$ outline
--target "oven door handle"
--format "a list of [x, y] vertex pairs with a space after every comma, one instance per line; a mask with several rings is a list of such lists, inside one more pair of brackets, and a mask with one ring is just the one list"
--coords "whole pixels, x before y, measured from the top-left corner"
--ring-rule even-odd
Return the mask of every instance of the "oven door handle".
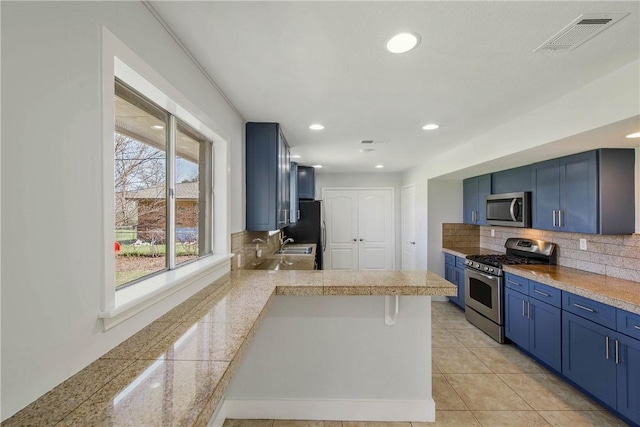
[[510, 214], [513, 221], [516, 222], [517, 220], [515, 212], [515, 207], [517, 202], [517, 198], [513, 198], [513, 199], [510, 205]]
[[467, 269], [468, 272], [474, 274], [479, 275], [493, 281], [497, 279], [497, 277], [495, 276], [488, 275], [478, 271], [477, 270]]

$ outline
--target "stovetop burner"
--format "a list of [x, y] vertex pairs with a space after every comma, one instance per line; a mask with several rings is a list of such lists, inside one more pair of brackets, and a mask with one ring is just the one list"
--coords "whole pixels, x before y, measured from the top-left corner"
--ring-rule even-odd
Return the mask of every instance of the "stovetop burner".
[[470, 255], [466, 257], [465, 266], [469, 268], [490, 273], [498, 276], [502, 276], [502, 265], [531, 265], [556, 264], [557, 256], [556, 246], [554, 243], [531, 239], [517, 238], [510, 238], [505, 242], [506, 254], [482, 255]]
[[501, 266], [506, 265], [531, 265], [544, 264], [544, 262], [538, 260], [527, 258], [509, 255], [470, 255], [466, 257], [466, 258], [472, 261], [500, 268]]

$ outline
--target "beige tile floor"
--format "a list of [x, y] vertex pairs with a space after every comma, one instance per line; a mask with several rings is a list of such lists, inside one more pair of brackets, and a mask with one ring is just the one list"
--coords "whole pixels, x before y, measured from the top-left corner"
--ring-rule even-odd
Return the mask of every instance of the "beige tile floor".
[[436, 403], [436, 422], [432, 423], [311, 421], [265, 420], [227, 420], [223, 427], [370, 427], [505, 426], [565, 426], [570, 427], [595, 426], [625, 426], [626, 424], [517, 350], [511, 345], [501, 345], [492, 340], [465, 320], [463, 312], [448, 302], [433, 302], [433, 397]]

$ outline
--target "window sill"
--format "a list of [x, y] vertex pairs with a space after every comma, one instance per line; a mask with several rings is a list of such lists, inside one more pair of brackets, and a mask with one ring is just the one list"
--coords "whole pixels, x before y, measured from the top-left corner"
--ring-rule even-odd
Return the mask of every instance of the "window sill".
[[[98, 316], [103, 322], [103, 329], [106, 331], [173, 294], [189, 286], [208, 275], [213, 275], [212, 282], [228, 272], [228, 260], [232, 258], [232, 254], [213, 255], [191, 263], [178, 269], [169, 271], [156, 275], [131, 286], [115, 291], [115, 307], [99, 312]], [[214, 274], [218, 272], [222, 274]]]

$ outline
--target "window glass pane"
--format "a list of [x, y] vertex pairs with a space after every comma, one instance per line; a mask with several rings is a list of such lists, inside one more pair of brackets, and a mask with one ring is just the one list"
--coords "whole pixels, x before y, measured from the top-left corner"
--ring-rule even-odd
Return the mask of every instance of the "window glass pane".
[[120, 82], [116, 80], [114, 149], [115, 171], [114, 177], [115, 217], [116, 288], [167, 268], [165, 241], [167, 226], [167, 184], [166, 180], [167, 148], [167, 114], [162, 110]]
[[176, 136], [175, 185], [175, 243], [176, 265], [192, 260], [204, 255], [211, 253], [210, 234], [211, 203], [210, 198], [211, 187], [210, 158], [211, 142], [199, 133], [182, 122], [178, 121], [178, 127]]

